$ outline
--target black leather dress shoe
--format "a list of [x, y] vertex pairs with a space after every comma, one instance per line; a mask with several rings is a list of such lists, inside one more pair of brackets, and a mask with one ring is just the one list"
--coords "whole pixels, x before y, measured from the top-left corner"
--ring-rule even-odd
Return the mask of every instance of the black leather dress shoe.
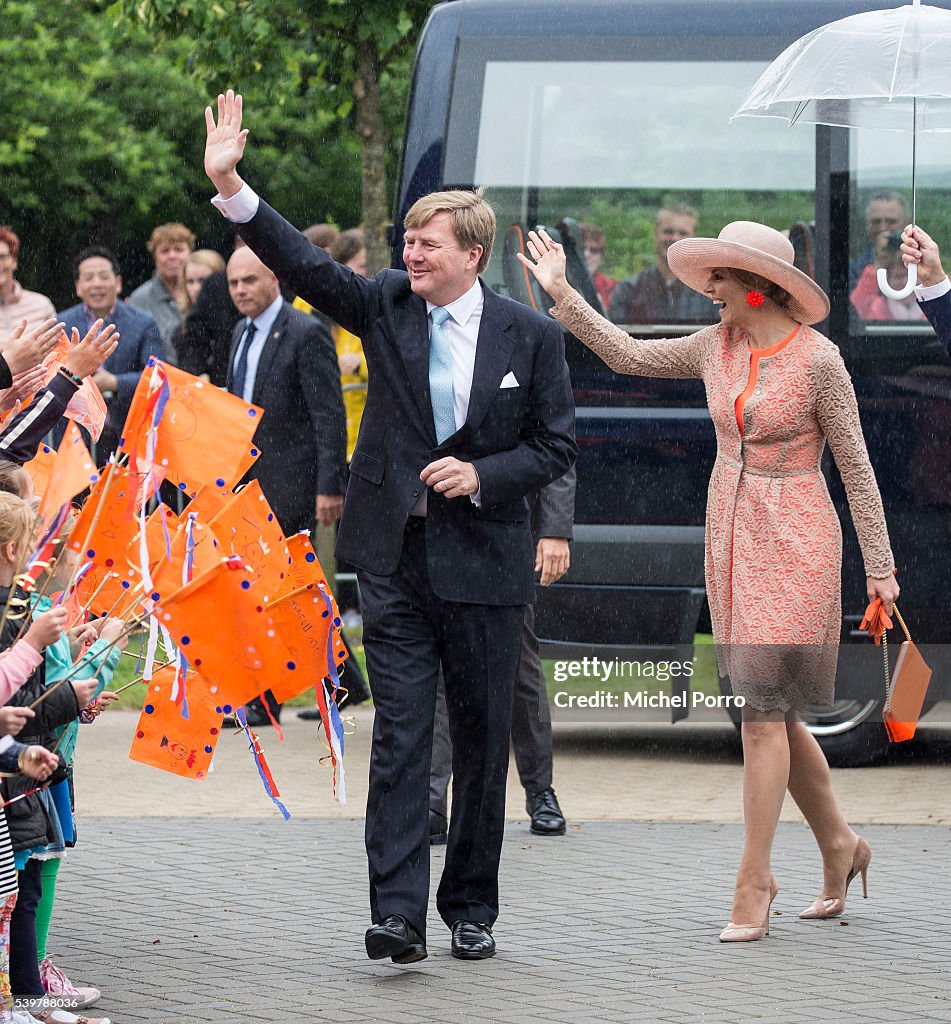
[[530, 831], [537, 835], [563, 835], [566, 831], [566, 820], [559, 805], [553, 789], [549, 788], [541, 792], [527, 797], [526, 808], [530, 816]]
[[480, 960], [493, 957], [496, 952], [496, 944], [490, 926], [477, 922], [461, 920], [453, 922], [451, 949], [452, 956], [459, 959]]
[[315, 706], [311, 708], [306, 708], [296, 712], [298, 718], [307, 721], [320, 721], [322, 716], [319, 708]]
[[395, 964], [408, 964], [423, 960], [428, 955], [424, 941], [418, 932], [400, 915], [391, 915], [368, 929], [365, 936], [365, 943], [368, 957], [376, 961], [389, 956]]
[[431, 808], [429, 814], [429, 839], [430, 845], [446, 845], [448, 838], [448, 821], [445, 815]]

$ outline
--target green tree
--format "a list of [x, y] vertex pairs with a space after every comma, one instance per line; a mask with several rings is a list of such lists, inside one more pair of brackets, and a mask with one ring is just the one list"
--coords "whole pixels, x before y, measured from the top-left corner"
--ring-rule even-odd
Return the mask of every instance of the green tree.
[[[217, 92], [232, 86], [245, 96], [246, 124], [252, 134], [248, 158], [253, 168], [260, 137], [259, 118], [267, 106], [295, 114], [288, 106], [294, 100], [304, 103], [303, 116], [311, 148], [324, 143], [319, 129], [329, 129], [333, 120], [314, 125], [314, 119], [339, 119], [352, 129], [359, 143], [362, 219], [367, 238], [368, 262], [371, 271], [389, 263], [385, 234], [391, 207], [387, 173], [395, 168], [393, 139], [397, 138], [409, 76], [410, 52], [434, 0], [276, 0], [264, 4], [256, 0], [117, 0], [112, 9], [119, 17], [137, 19], [165, 40], [191, 39], [191, 45], [183, 65]], [[268, 195], [273, 195], [272, 182], [267, 181]]]
[[[191, 47], [188, 38], [159, 40], [138, 19], [115, 20], [104, 15], [106, 5], [69, 0], [48, 4], [35, 0], [4, 0], [0, 20], [0, 111], [0, 223], [9, 223], [22, 238], [23, 250], [18, 275], [25, 285], [50, 293], [61, 310], [74, 301], [69, 262], [80, 248], [95, 241], [118, 251], [129, 290], [152, 272], [145, 242], [156, 223], [181, 219], [197, 233], [201, 244], [224, 248], [228, 229], [209, 203], [209, 185], [202, 170], [204, 131], [202, 109], [208, 98], [207, 86], [185, 68]], [[350, 225], [360, 217], [360, 189], [355, 167], [360, 146], [335, 111], [325, 112], [302, 97], [291, 96], [280, 105], [256, 110], [254, 167], [275, 203], [298, 224], [327, 219]]]

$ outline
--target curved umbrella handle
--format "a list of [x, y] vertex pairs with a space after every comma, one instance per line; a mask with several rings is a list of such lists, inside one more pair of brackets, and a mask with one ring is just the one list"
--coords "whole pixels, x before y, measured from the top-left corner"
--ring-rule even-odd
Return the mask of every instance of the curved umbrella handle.
[[902, 299], [912, 294], [917, 282], [917, 264], [909, 264], [907, 267], [907, 281], [904, 287], [899, 290], [895, 290], [889, 285], [887, 277], [887, 271], [883, 268], [879, 268], [877, 272], [877, 281], [880, 291], [886, 296], [893, 299]]

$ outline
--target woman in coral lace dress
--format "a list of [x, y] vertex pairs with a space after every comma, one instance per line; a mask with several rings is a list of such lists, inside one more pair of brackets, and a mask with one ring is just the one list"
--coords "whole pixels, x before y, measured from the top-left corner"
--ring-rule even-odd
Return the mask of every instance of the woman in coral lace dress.
[[841, 528], [819, 465], [827, 442], [839, 466], [865, 562], [869, 599], [880, 596], [889, 610], [899, 594], [881, 500], [864, 441], [851, 380], [835, 345], [808, 325], [824, 320], [829, 300], [815, 282], [792, 266], [793, 246], [778, 230], [750, 222], [733, 222], [715, 238], [682, 239], [669, 249], [668, 264], [681, 280], [719, 305], [721, 323], [677, 340], [635, 340], [598, 314], [566, 283], [563, 249], [543, 232], [530, 234], [530, 259], [519, 256], [557, 303], [550, 313], [618, 373], [703, 380], [717, 439], [717, 456], [709, 486], [706, 526], [706, 581], [720, 674], [729, 677], [735, 694], [745, 697], [743, 727], [745, 844], [737, 876], [731, 920], [719, 939], [744, 942], [768, 935], [770, 906], [779, 889], [771, 870], [771, 847], [787, 787], [812, 829], [823, 857], [823, 891], [801, 918], [831, 918], [841, 915], [849, 882], [860, 872], [864, 883], [871, 850], [851, 829], [836, 803], [824, 754], [795, 712], [804, 705], [832, 702], [840, 628]]

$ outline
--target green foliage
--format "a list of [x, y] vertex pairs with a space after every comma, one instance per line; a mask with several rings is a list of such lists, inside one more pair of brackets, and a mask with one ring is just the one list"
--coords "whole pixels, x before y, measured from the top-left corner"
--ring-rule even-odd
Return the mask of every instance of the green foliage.
[[[18, 275], [23, 284], [50, 293], [60, 309], [73, 302], [70, 260], [79, 248], [94, 242], [112, 246], [121, 257], [128, 291], [152, 272], [145, 242], [156, 223], [181, 219], [195, 231], [201, 244], [223, 249], [228, 232], [219, 215], [209, 204], [210, 190], [202, 169], [204, 131], [202, 108], [211, 98], [207, 80], [188, 72], [194, 46], [189, 36], [160, 38], [141, 20], [109, 18], [103, 5], [72, 0], [49, 4], [27, 0], [5, 0], [0, 25], [0, 59], [5, 72], [0, 78], [0, 170], [0, 222], [9, 223], [24, 241]], [[259, 86], [263, 101], [255, 113], [255, 146], [246, 170], [255, 180], [265, 182], [269, 199], [300, 225], [329, 218], [347, 227], [359, 221], [358, 140], [336, 114], [300, 95], [284, 95], [278, 103], [269, 90]], [[194, 2], [164, 4], [165, 8], [185, 10]]]
[[[268, 0], [118, 0], [108, 9], [118, 20], [139, 22], [163, 40], [190, 39], [186, 67], [215, 93], [233, 87], [245, 97], [246, 125], [251, 132], [248, 161], [241, 170], [251, 176], [260, 156], [255, 152], [260, 136], [259, 120], [264, 110], [280, 111], [285, 125], [294, 120], [312, 145], [333, 137], [361, 156], [362, 221], [370, 232], [371, 264], [381, 260], [382, 225], [388, 221], [398, 160], [403, 111], [410, 77], [411, 53], [419, 29], [432, 6], [432, 0]], [[252, 180], [267, 182], [268, 196], [274, 195], [272, 179], [260, 174]]]

